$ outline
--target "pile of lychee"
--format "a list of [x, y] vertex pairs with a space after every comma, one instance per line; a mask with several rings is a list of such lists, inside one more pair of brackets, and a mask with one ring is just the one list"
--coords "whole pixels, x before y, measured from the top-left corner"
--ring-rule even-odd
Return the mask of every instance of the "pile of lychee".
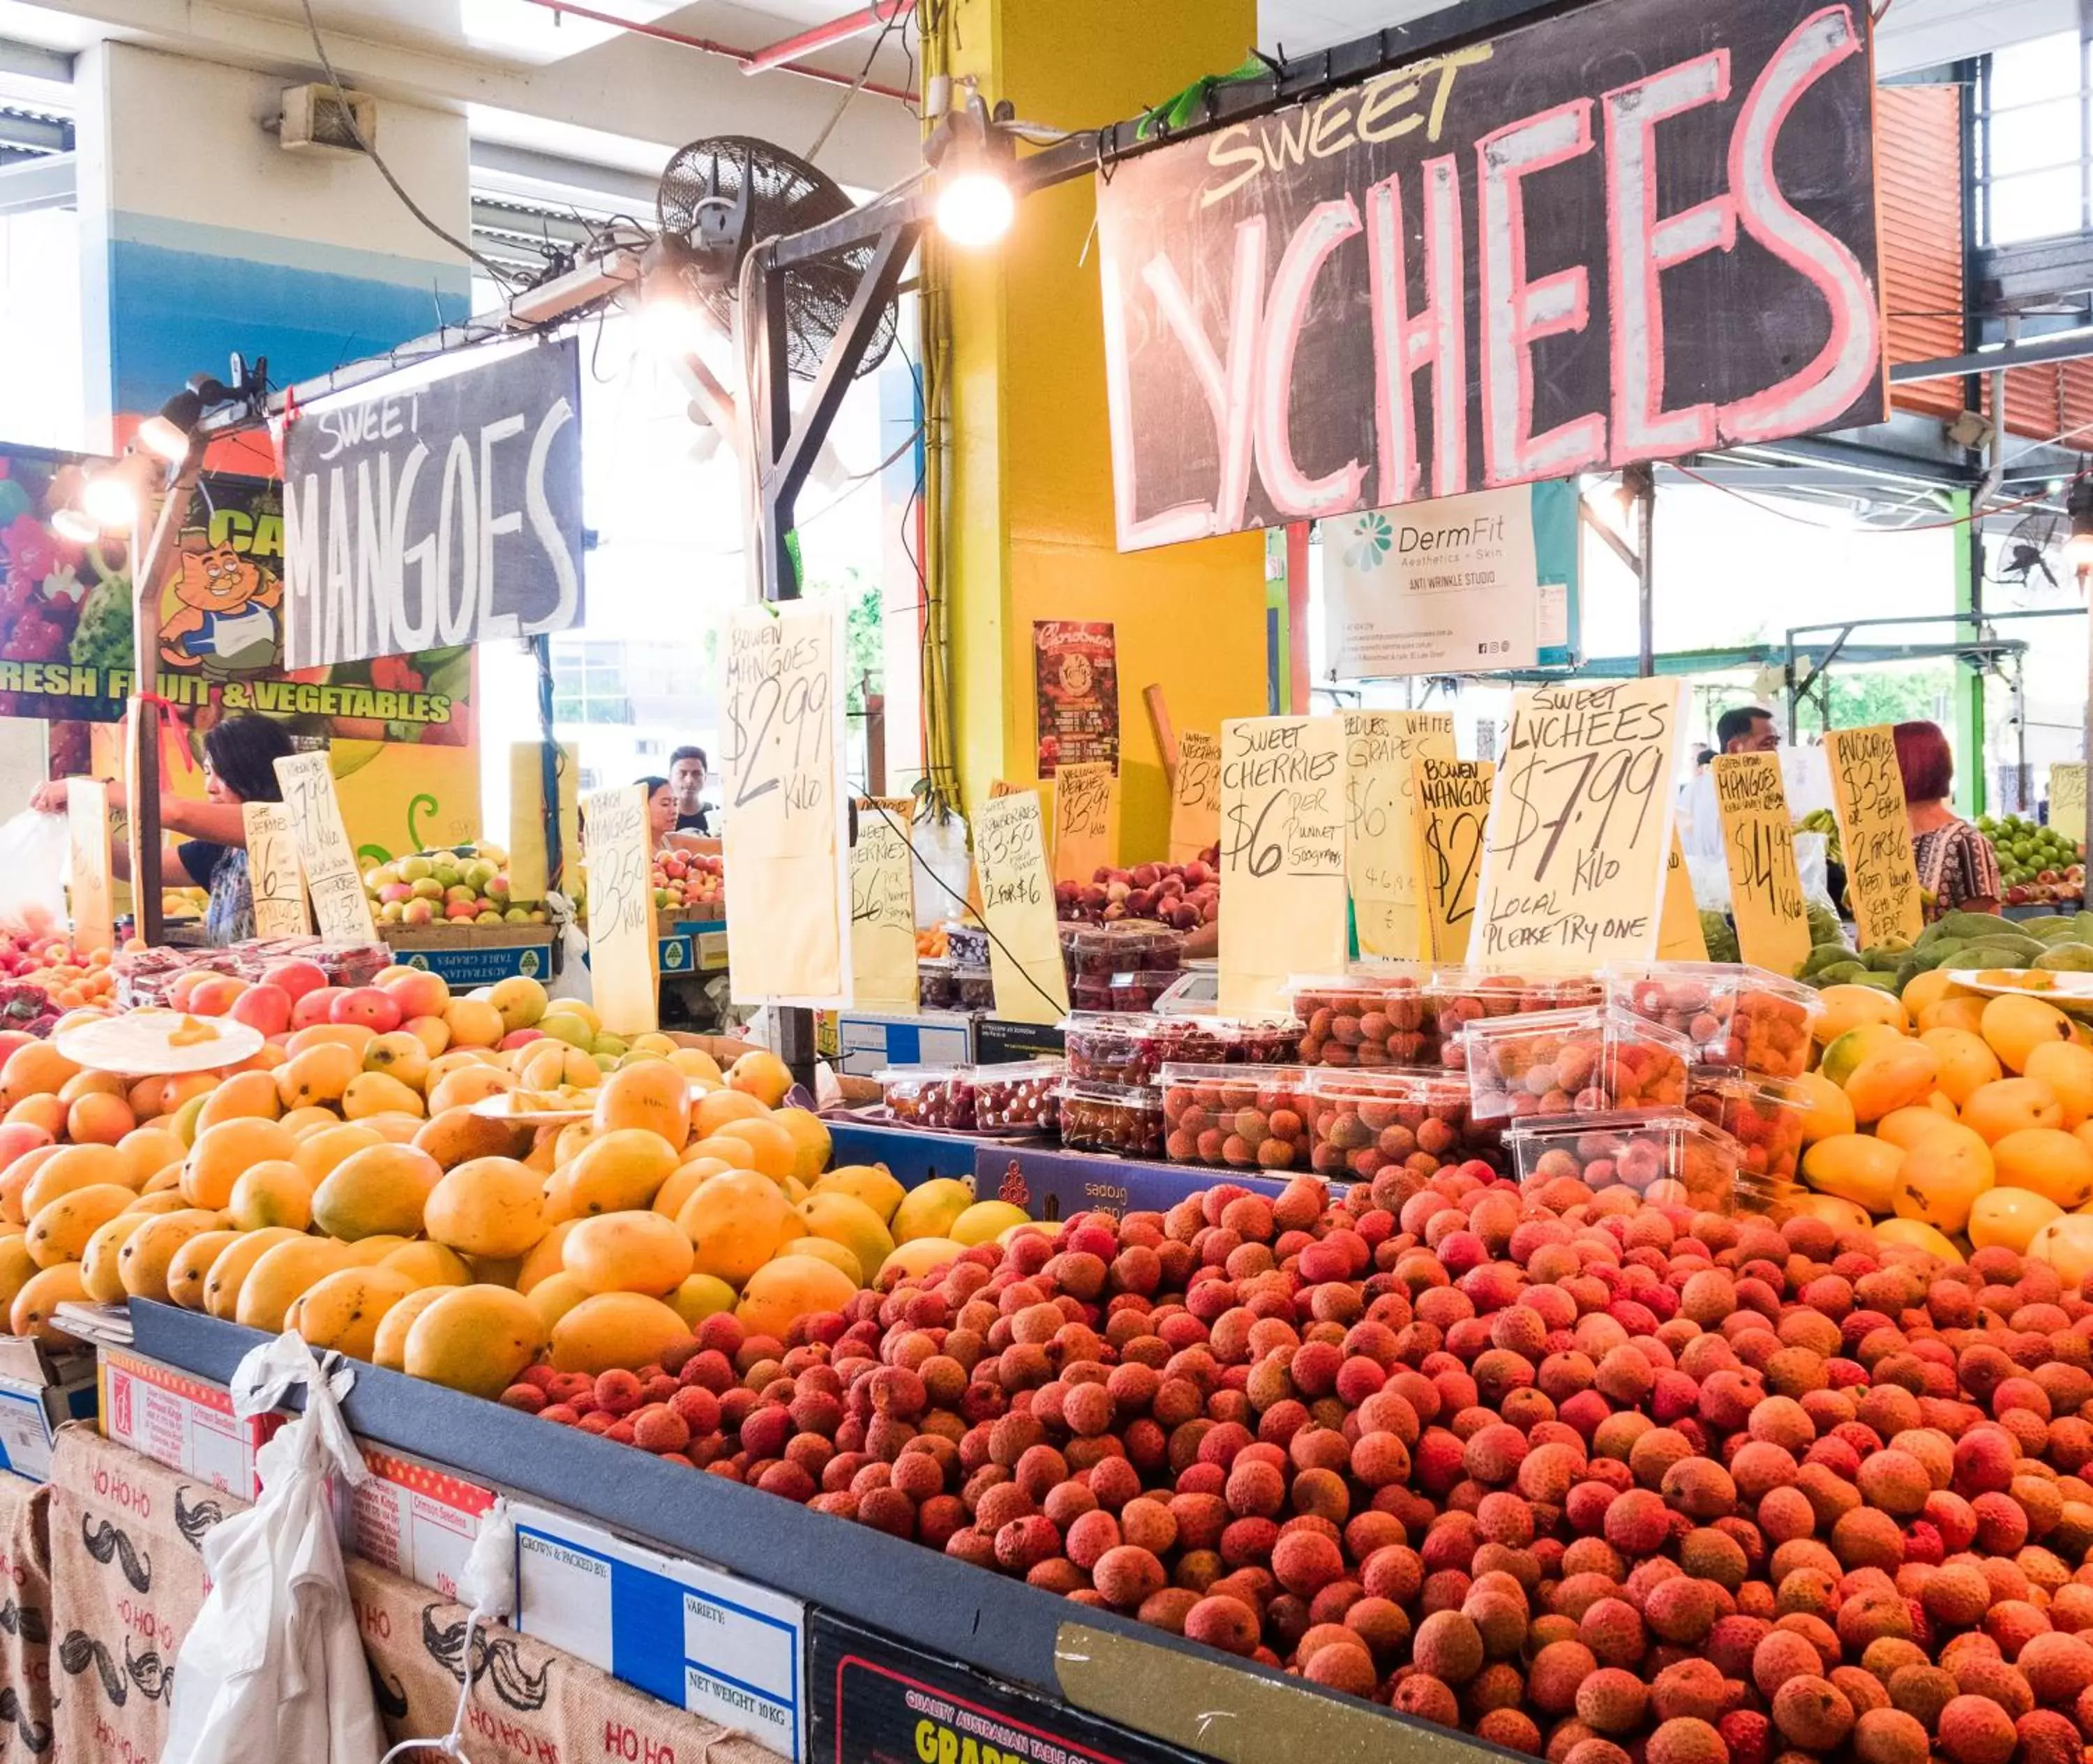
[[1348, 1191], [1301, 1177], [1273, 1199], [1224, 1184], [1160, 1214], [1085, 1215], [861, 1295], [849, 1312], [802, 1320], [783, 1343], [716, 1315], [658, 1369], [588, 1379], [544, 1372], [509, 1396], [521, 1406], [1344, 1691], [1561, 1764], [1759, 1764], [1835, 1755], [1867, 1764], [2086, 1764], [2093, 1692], [2093, 1304], [2045, 1265], [1993, 1247], [1956, 1268], [1805, 1218], [1783, 1224], [1662, 1206], [1566, 1179], [1526, 1199], [1481, 1164], [1390, 1169]]

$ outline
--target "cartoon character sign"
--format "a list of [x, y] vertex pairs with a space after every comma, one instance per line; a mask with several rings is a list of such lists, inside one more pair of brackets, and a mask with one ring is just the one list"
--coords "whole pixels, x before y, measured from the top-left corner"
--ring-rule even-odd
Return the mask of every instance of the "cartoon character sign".
[[277, 665], [280, 661], [282, 586], [279, 578], [227, 543], [212, 544], [206, 529], [186, 527], [181, 533], [179, 568], [171, 587], [180, 606], [164, 620], [160, 634], [162, 660], [175, 668], [197, 667], [214, 679]]

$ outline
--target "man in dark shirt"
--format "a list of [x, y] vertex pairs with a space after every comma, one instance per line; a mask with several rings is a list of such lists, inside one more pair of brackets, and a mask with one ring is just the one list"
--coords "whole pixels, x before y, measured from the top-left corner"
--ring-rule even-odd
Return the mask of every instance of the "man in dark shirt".
[[695, 746], [682, 746], [673, 751], [668, 775], [678, 815], [673, 830], [710, 835], [708, 813], [701, 802], [701, 793], [708, 765], [704, 750]]

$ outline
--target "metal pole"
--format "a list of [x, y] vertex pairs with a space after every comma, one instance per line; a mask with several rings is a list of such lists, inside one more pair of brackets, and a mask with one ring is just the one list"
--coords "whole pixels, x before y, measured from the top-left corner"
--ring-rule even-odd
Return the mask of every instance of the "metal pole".
[[146, 509], [142, 505], [131, 539], [134, 591], [132, 773], [128, 798], [135, 936], [146, 946], [157, 947], [163, 938], [159, 706], [146, 700], [158, 696], [159, 664], [159, 602], [176, 548], [175, 542], [202, 469], [200, 446], [193, 446], [175, 472], [148, 530]]
[[564, 859], [560, 810], [560, 778], [563, 760], [555, 733], [553, 704], [553, 680], [548, 634], [539, 633], [529, 640], [536, 669], [537, 706], [540, 726], [541, 784], [548, 890], [560, 888]]
[[1655, 676], [1653, 546], [1656, 489], [1653, 470], [1648, 465], [1627, 467], [1623, 476], [1623, 486], [1634, 498], [1636, 513], [1636, 560], [1639, 603], [1639, 671], [1643, 678]]

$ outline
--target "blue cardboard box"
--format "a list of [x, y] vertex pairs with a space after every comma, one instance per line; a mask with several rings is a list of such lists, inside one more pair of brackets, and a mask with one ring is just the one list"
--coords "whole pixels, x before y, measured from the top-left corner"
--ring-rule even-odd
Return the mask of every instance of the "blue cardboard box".
[[826, 1120], [832, 1141], [831, 1165], [883, 1164], [905, 1188], [913, 1188], [934, 1179], [949, 1178], [973, 1182], [978, 1156], [991, 1143], [971, 1135], [856, 1122], [832, 1116]]
[[1263, 1177], [1219, 1169], [1064, 1151], [1037, 1140], [980, 1141], [973, 1171], [975, 1192], [980, 1199], [1003, 1199], [1023, 1207], [1036, 1219], [1051, 1223], [1082, 1211], [1104, 1211], [1119, 1216], [1136, 1211], [1166, 1211], [1180, 1201], [1224, 1182], [1276, 1198], [1285, 1185]]

